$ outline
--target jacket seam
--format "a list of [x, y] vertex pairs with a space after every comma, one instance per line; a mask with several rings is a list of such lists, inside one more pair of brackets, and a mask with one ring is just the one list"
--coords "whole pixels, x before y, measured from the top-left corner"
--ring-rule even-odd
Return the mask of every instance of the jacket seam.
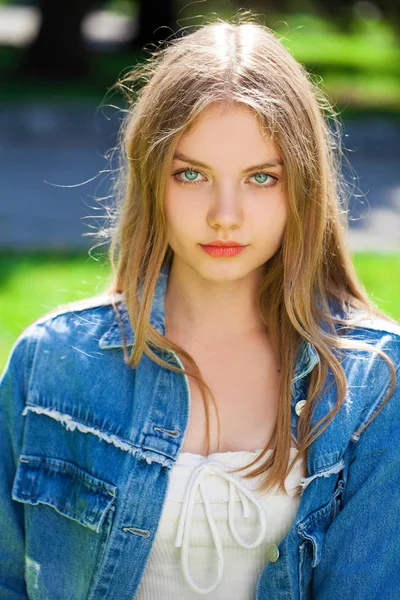
[[[351, 438], [353, 442], [358, 442], [363, 432], [359, 433], [358, 434], [359, 430], [363, 427], [365, 423], [372, 420], [376, 414], [383, 402], [384, 398], [386, 398], [388, 391], [390, 387], [390, 383], [389, 381], [381, 394], [370, 409], [366, 417], [362, 421], [357, 429], [353, 431]], [[387, 402], [389, 402], [391, 397], [396, 393], [396, 388], [398, 385], [400, 374], [400, 364], [395, 373], [396, 377], [396, 386], [394, 390], [392, 395]], [[368, 428], [364, 428], [364, 431]]]

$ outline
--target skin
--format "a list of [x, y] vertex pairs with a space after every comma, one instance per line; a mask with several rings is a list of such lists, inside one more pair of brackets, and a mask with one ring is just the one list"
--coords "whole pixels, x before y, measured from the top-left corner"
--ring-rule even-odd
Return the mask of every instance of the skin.
[[[195, 340], [204, 347], [208, 345], [233, 342], [239, 337], [256, 335], [265, 330], [256, 306], [257, 292], [266, 263], [280, 247], [287, 219], [287, 206], [283, 164], [245, 173], [246, 168], [263, 163], [282, 161], [279, 151], [273, 141], [262, 135], [256, 116], [250, 108], [243, 105], [229, 106], [215, 102], [202, 111], [193, 130], [179, 138], [176, 151], [205, 164], [210, 168], [201, 167], [193, 162], [173, 159], [165, 199], [165, 206], [169, 243], [174, 253], [165, 301], [166, 330], [174, 331], [177, 336]], [[243, 252], [233, 257], [216, 258], [207, 254], [199, 245], [209, 243], [217, 239], [239, 242], [248, 246]]]

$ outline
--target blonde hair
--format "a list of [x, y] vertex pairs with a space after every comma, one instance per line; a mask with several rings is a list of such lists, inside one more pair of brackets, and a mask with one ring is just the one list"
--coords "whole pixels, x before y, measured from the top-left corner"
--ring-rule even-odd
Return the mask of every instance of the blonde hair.
[[[242, 15], [230, 22], [218, 18], [154, 51], [150, 59], [138, 64], [116, 84], [128, 100], [127, 115], [120, 131], [121, 156], [119, 185], [121, 204], [113, 231], [109, 252], [114, 278], [109, 292], [123, 292], [135, 337], [135, 343], [130, 356], [124, 344], [125, 361], [135, 369], [143, 353], [163, 367], [195, 378], [199, 383], [206, 413], [208, 454], [210, 449], [208, 392], [215, 406], [219, 425], [218, 409], [213, 395], [194, 360], [185, 350], [157, 332], [148, 322], [156, 283], [161, 268], [171, 262], [173, 252], [168, 243], [163, 201], [174, 152], [181, 135], [189, 131], [204, 108], [217, 101], [229, 104], [240, 103], [253, 109], [263, 131], [274, 138], [285, 164], [288, 206], [288, 219], [281, 247], [269, 261], [259, 293], [259, 309], [281, 363], [280, 399], [275, 430], [256, 467], [246, 478], [264, 474], [258, 490], [266, 490], [277, 484], [283, 491], [285, 478], [297, 460], [307, 456], [307, 448], [328, 426], [345, 400], [346, 378], [340, 363], [340, 348], [372, 349], [389, 363], [392, 381], [391, 396], [395, 386], [395, 370], [388, 356], [364, 343], [350, 340], [336, 332], [335, 325], [351, 328], [353, 311], [388, 318], [373, 305], [357, 278], [346, 241], [346, 224], [341, 217], [345, 189], [340, 179], [340, 127], [330, 103], [301, 64], [294, 59], [271, 30]], [[303, 341], [312, 343], [320, 359], [309, 377], [307, 400], [298, 422], [298, 454], [292, 465], [288, 466], [291, 442], [291, 400], [294, 363]], [[312, 415], [330, 369], [337, 384], [337, 402], [333, 409], [311, 429]], [[191, 370], [183, 370], [160, 358], [150, 347], [174, 352], [186, 360]], [[346, 320], [333, 316], [330, 304], [333, 300], [346, 313]], [[232, 473], [253, 466], [256, 460]], [[274, 451], [263, 459], [269, 448]]]

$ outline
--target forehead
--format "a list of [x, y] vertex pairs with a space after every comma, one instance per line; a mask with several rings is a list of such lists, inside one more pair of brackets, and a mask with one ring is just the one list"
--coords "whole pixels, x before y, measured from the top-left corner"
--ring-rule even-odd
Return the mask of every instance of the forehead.
[[263, 123], [262, 118], [250, 106], [239, 103], [228, 103], [215, 102], [204, 108], [191, 123], [189, 128], [182, 132], [175, 146], [175, 154], [181, 154], [199, 159], [204, 163], [214, 160], [216, 165], [224, 162], [224, 156], [229, 157], [240, 165], [246, 164], [257, 164], [274, 156], [279, 158], [279, 150], [268, 130]]
[[178, 143], [185, 138], [208, 134], [213, 136], [213, 132], [218, 129], [221, 134], [225, 128], [228, 134], [233, 130], [240, 129], [246, 134], [249, 130], [258, 137], [268, 139], [272, 139], [273, 135], [264, 116], [260, 114], [254, 109], [246, 104], [237, 102], [222, 102], [220, 101], [211, 103], [197, 113], [184, 129], [178, 139]]
[[265, 125], [261, 116], [251, 107], [246, 104], [234, 101], [230, 102], [224, 101], [216, 101], [209, 104], [198, 113], [185, 131], [187, 134], [199, 128], [203, 124], [207, 122], [214, 122], [223, 119], [238, 119], [245, 118], [248, 120], [254, 120], [259, 127]]

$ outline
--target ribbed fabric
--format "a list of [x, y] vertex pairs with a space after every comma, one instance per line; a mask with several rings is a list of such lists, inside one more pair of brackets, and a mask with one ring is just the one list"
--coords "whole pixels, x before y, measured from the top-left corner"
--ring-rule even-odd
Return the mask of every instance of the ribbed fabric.
[[[249, 469], [241, 473], [229, 474], [229, 469], [249, 464], [262, 450], [253, 452], [243, 451], [211, 454], [207, 457], [197, 454], [181, 452], [171, 471], [168, 491], [155, 540], [136, 598], [138, 600], [191, 600], [205, 594], [214, 600], [255, 600], [257, 579], [268, 561], [268, 548], [274, 543], [277, 547], [289, 530], [296, 516], [300, 499], [298, 483], [305, 475], [303, 462], [298, 462], [285, 480], [285, 488], [289, 495], [274, 491], [256, 492], [255, 488], [262, 476], [246, 480], [242, 477]], [[289, 463], [293, 460], [298, 452], [297, 448], [291, 448]]]

